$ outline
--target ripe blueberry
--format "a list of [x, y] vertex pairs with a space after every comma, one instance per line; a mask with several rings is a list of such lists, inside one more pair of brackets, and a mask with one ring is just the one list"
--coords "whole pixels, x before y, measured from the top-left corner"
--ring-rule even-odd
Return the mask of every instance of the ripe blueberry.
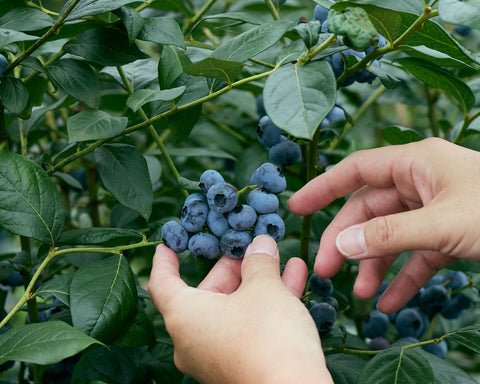
[[213, 259], [218, 257], [221, 253], [219, 241], [215, 236], [207, 233], [197, 233], [191, 237], [188, 243], [188, 248], [193, 255], [198, 258], [203, 259]]
[[282, 133], [281, 129], [276, 126], [270, 119], [269, 117], [265, 115], [259, 121], [257, 129], [257, 136], [260, 143], [264, 146], [268, 148], [280, 143], [281, 139]]
[[365, 319], [362, 327], [364, 335], [369, 338], [373, 338], [381, 336], [386, 332], [390, 323], [388, 315], [381, 312], [377, 310], [373, 310]]
[[268, 235], [278, 242], [278, 241], [282, 240], [285, 234], [285, 225], [282, 218], [278, 214], [274, 213], [258, 215], [257, 221], [254, 232], [255, 236], [262, 235]]
[[214, 184], [208, 191], [207, 194], [208, 207], [209, 205], [210, 209], [218, 213], [226, 213], [231, 211], [237, 204], [238, 200], [238, 196], [237, 191], [231, 184], [225, 183]]
[[229, 229], [230, 229], [227, 218], [225, 214], [214, 212], [216, 211], [210, 210], [207, 217], [207, 224], [212, 233], [217, 236], [220, 237]]
[[269, 163], [264, 163], [258, 168], [254, 171], [251, 177], [251, 185], [262, 185], [264, 189], [270, 192], [278, 194], [286, 189], [286, 179], [284, 174], [278, 167], [273, 164]]
[[177, 253], [180, 253], [186, 250], [188, 245], [188, 234], [184, 227], [180, 223], [173, 221], [169, 221], [162, 226], [161, 233], [161, 237], [164, 244]]
[[0, 77], [2, 77], [8, 67], [8, 62], [6, 58], [2, 55], [0, 53]]
[[332, 327], [336, 320], [336, 313], [335, 308], [331, 305], [325, 302], [321, 302], [312, 306], [309, 311], [314, 321], [319, 332], [324, 332], [328, 330], [328, 329]]
[[206, 221], [208, 213], [208, 206], [203, 196], [200, 198], [192, 197], [188, 196], [190, 197], [186, 199], [182, 209], [181, 216], [181, 223], [184, 228], [189, 232], [196, 232], [201, 230]]
[[215, 170], [208, 170], [204, 172], [203, 172], [201, 176], [200, 177], [199, 185], [203, 193], [206, 194], [210, 188], [212, 186], [216, 184], [223, 183], [225, 182], [224, 178], [222, 177], [220, 173]]
[[244, 204], [234, 208], [228, 215], [228, 222], [230, 226], [234, 229], [239, 230], [245, 230], [253, 226], [257, 219], [257, 214], [255, 209], [248, 205]]
[[261, 188], [257, 188], [249, 192], [247, 199], [247, 204], [253, 208], [259, 214], [273, 213], [277, 211], [279, 206], [279, 200], [276, 195]]
[[252, 241], [252, 237], [250, 233], [246, 231], [240, 231], [232, 229], [228, 229], [221, 238], [220, 243], [221, 250], [228, 256], [232, 258], [241, 258], [244, 256], [246, 249], [251, 242]]
[[333, 285], [331, 280], [330, 279], [322, 278], [317, 275], [314, 273], [310, 276], [309, 280], [310, 288], [313, 292], [322, 297], [330, 297], [333, 291]]
[[398, 334], [402, 337], [410, 337], [419, 338], [424, 330], [424, 326], [422, 316], [419, 311], [415, 308], [405, 308], [400, 311], [396, 317], [395, 324]]
[[279, 143], [273, 146], [269, 150], [269, 156], [272, 161], [277, 164], [281, 166], [288, 166], [300, 161], [301, 157], [301, 150], [300, 146], [296, 143], [289, 140], [284, 142]]

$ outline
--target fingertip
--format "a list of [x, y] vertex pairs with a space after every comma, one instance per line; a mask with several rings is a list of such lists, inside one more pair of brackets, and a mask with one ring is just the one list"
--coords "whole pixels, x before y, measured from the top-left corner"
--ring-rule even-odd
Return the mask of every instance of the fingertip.
[[298, 298], [302, 296], [306, 283], [308, 276], [308, 270], [307, 266], [303, 260], [297, 257], [291, 257], [288, 261], [285, 267], [284, 271], [282, 275], [282, 280], [289, 290]]

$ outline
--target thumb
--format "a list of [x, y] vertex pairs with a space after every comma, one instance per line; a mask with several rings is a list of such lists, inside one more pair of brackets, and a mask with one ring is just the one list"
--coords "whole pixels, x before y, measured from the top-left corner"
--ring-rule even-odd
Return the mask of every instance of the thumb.
[[275, 277], [280, 280], [279, 273], [279, 252], [275, 240], [269, 236], [261, 235], [254, 238], [254, 239], [247, 249], [241, 266], [242, 282], [247, 283], [251, 280], [259, 279], [264, 280], [270, 277]]
[[366, 222], [354, 225], [345, 229], [337, 235], [336, 242], [337, 249], [347, 258], [354, 260], [370, 258], [396, 254], [406, 251], [423, 249], [424, 250], [437, 250], [442, 240], [442, 231], [438, 228], [439, 220], [436, 220], [431, 211], [427, 213], [425, 208], [375, 218]]

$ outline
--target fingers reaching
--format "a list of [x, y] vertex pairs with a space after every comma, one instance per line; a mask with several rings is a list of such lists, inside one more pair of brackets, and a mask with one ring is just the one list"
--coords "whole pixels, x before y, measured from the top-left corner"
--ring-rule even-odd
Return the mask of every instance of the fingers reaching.
[[238, 287], [241, 281], [241, 259], [234, 259], [227, 256], [222, 256], [199, 285], [198, 288], [201, 289], [219, 293], [229, 294], [235, 291]]
[[308, 271], [307, 267], [305, 263], [302, 259], [298, 258], [290, 258], [287, 263], [285, 267], [284, 271], [282, 275], [282, 280], [289, 290], [298, 298], [302, 296], [306, 283], [308, 276]]

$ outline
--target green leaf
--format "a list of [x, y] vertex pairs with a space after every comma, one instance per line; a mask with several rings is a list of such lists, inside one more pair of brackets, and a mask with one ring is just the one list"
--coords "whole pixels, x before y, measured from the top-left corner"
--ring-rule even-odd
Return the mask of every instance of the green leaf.
[[114, 117], [105, 112], [98, 110], [94, 111], [84, 111], [71, 116], [67, 120], [67, 128], [69, 139], [69, 143], [110, 138], [121, 134], [128, 124], [128, 117]]
[[123, 6], [123, 7], [119, 8], [115, 13], [119, 16], [123, 23], [125, 27], [128, 37], [130, 45], [133, 44], [137, 36], [140, 32], [144, 25], [144, 20], [142, 16], [133, 8]]
[[385, 140], [390, 144], [394, 145], [405, 144], [417, 141], [424, 139], [423, 135], [416, 131], [402, 126], [391, 126], [382, 130], [382, 135]]
[[100, 245], [110, 247], [122, 245], [131, 242], [138, 242], [143, 240], [144, 236], [142, 233], [132, 229], [120, 228], [102, 228], [97, 227], [95, 228], [88, 228], [76, 229], [64, 232], [62, 234], [59, 244], [64, 245]]
[[0, 213], [0, 226], [11, 232], [22, 236], [31, 237], [54, 246], [61, 233], [65, 218], [65, 211], [61, 196], [56, 186], [39, 165], [17, 154], [6, 151], [0, 151], [0, 158]]
[[104, 259], [84, 265], [75, 272], [70, 287], [70, 308], [74, 327], [88, 335], [104, 342], [111, 342], [118, 338], [134, 318], [137, 310], [137, 293], [134, 275], [127, 261], [123, 255], [114, 255]]
[[269, 21], [267, 20], [260, 19], [258, 14], [254, 14], [249, 12], [237, 12], [233, 11], [231, 12], [218, 14], [206, 16], [201, 20], [216, 19], [227, 19], [239, 21], [255, 25], [259, 25], [263, 23]]
[[446, 338], [460, 344], [469, 349], [477, 353], [480, 353], [480, 326], [474, 326], [464, 329], [459, 330], [448, 334]]
[[[153, 82], [157, 80], [157, 65], [154, 60], [148, 59], [144, 59], [142, 60], [137, 60], [131, 63], [129, 63], [121, 67], [132, 88], [137, 89], [145, 88]], [[101, 73], [107, 74], [116, 80], [121, 87], [125, 88], [123, 81], [116, 67], [107, 67], [102, 69]]]
[[2, 49], [8, 45], [16, 42], [20, 42], [33, 40], [37, 40], [39, 38], [38, 37], [25, 34], [25, 33], [9, 29], [0, 28], [0, 49]]
[[301, 38], [304, 42], [307, 48], [311, 48], [317, 44], [321, 27], [320, 21], [316, 20], [306, 23], [301, 23], [294, 27], [293, 30], [296, 31]]
[[325, 332], [321, 333], [322, 345], [323, 350], [326, 351], [330, 349], [335, 349], [343, 345], [345, 341], [347, 335], [346, 330], [344, 326], [340, 324], [336, 324]]
[[202, 105], [199, 105], [180, 112], [168, 117], [168, 126], [172, 133], [174, 137], [176, 144], [186, 139], [190, 134], [193, 128], [198, 121], [201, 115], [202, 111]]
[[435, 380], [434, 383], [437, 384], [478, 384], [478, 381], [473, 379], [470, 375], [447, 360], [439, 358], [437, 356], [424, 352], [425, 357], [428, 358], [428, 362], [433, 370]]
[[[116, 1], [108, 0], [80, 0], [66, 19], [67, 21], [76, 20], [81, 18], [85, 16], [89, 16], [96, 15], [107, 12], [112, 11], [126, 4], [133, 3], [136, 1], [134, 0], [114, 0]], [[62, 15], [72, 2], [72, 0], [68, 0], [65, 4], [59, 14]]]
[[26, 119], [30, 118], [31, 108], [31, 102], [28, 90], [21, 80], [13, 77], [7, 77], [0, 83], [0, 99], [7, 110], [14, 116], [22, 116]]
[[185, 86], [180, 86], [180, 87], [158, 91], [159, 90], [144, 89], [140, 89], [136, 91], [128, 97], [126, 105], [130, 108], [135, 112], [141, 107], [145, 104], [154, 101], [169, 101], [174, 100], [180, 97], [184, 92], [186, 88]]
[[438, 4], [439, 15], [444, 21], [471, 27], [476, 29], [480, 29], [480, 3], [476, 0], [440, 0]]
[[48, 322], [18, 326], [1, 335], [0, 336], [0, 362], [12, 360], [43, 365], [48, 365], [56, 363], [66, 358], [74, 355], [82, 351], [95, 344], [103, 344], [63, 322], [59, 321], [50, 321]]
[[123, 205], [134, 210], [143, 216], [147, 221], [152, 209], [153, 196], [152, 187], [145, 158], [142, 155], [136, 147], [124, 144], [110, 144], [101, 146], [95, 150], [95, 158], [98, 164], [98, 169], [102, 180], [106, 189]]
[[168, 147], [168, 152], [171, 156], [190, 157], [197, 157], [201, 158], [205, 157], [220, 158], [227, 159], [236, 160], [236, 158], [230, 154], [226, 152], [219, 149], [214, 149], [198, 147], [189, 147], [185, 148], [175, 147]]
[[467, 272], [476, 273], [480, 273], [480, 262], [465, 260], [458, 260], [453, 263], [453, 264], [449, 265], [449, 269], [462, 271]]
[[98, 108], [100, 101], [100, 84], [93, 69], [86, 63], [75, 59], [62, 59], [54, 62], [46, 68], [48, 76], [57, 84], [73, 97], [83, 102], [92, 108]]
[[167, 17], [156, 17], [152, 18], [144, 18], [144, 25], [137, 38], [141, 40], [148, 41], [163, 45], [171, 45], [178, 46], [182, 48], [186, 48], [182, 32], [177, 22], [173, 18]]
[[14, 8], [1, 17], [0, 18], [0, 28], [24, 32], [27, 31], [34, 31], [52, 26], [54, 22], [52, 18], [38, 9], [28, 7]]
[[123, 29], [117, 28], [97, 28], [85, 31], [64, 45], [64, 50], [68, 53], [85, 58], [87, 60], [105, 66], [122, 66], [139, 59], [145, 59], [146, 55], [140, 51], [135, 44], [130, 45], [129, 37]]
[[434, 379], [432, 369], [422, 350], [411, 348], [391, 347], [377, 355], [367, 363], [365, 368], [360, 375], [359, 382], [363, 383], [388, 384], [396, 383], [397, 384], [409, 383], [422, 384], [433, 383]]
[[285, 65], [276, 70], [268, 77], [264, 87], [263, 96], [264, 103], [267, 113], [273, 122], [280, 128], [292, 135], [299, 138], [311, 139], [322, 121], [335, 104], [336, 96], [336, 80], [330, 65], [324, 61], [314, 61], [306, 65], [292, 64]]
[[184, 72], [191, 75], [198, 76], [212, 77], [229, 83], [230, 84], [239, 76], [243, 68], [244, 64], [238, 62], [218, 59], [213, 57], [209, 57], [194, 63], [183, 68]]
[[161, 89], [166, 89], [170, 88], [173, 83], [183, 72], [183, 68], [191, 63], [191, 61], [185, 53], [181, 51], [177, 48], [173, 46], [165, 46], [162, 50], [161, 56], [158, 65], [158, 78]]
[[198, 181], [193, 181], [183, 177], [181, 177], [177, 179], [178, 186], [183, 189], [188, 191], [195, 192], [200, 192], [201, 190], [200, 186]]
[[133, 348], [134, 347], [140, 347], [155, 344], [155, 335], [153, 325], [151, 319], [144, 311], [137, 313], [137, 314], [133, 322], [130, 326], [120, 337], [115, 343], [116, 346]]
[[444, 91], [454, 98], [463, 108], [466, 113], [474, 106], [475, 98], [469, 87], [460, 79], [446, 70], [435, 65], [428, 61], [412, 58], [404, 58], [398, 60], [402, 67], [408, 71], [413, 75], [426, 84]]
[[43, 284], [36, 290], [36, 295], [44, 299], [54, 296], [63, 303], [69, 306], [70, 300], [70, 287], [73, 276], [73, 272], [69, 274], [59, 275], [54, 277]]
[[364, 368], [366, 364], [366, 360], [360, 357], [346, 354], [336, 354], [332, 355], [326, 356], [327, 367], [333, 379], [335, 384], [356, 384], [359, 375]]

